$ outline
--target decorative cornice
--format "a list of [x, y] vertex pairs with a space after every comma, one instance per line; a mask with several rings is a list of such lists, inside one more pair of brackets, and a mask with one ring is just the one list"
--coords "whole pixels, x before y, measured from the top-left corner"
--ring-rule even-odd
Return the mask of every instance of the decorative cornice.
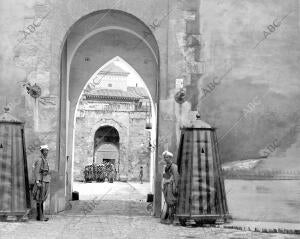
[[101, 71], [97, 74], [104, 75], [114, 75], [123, 76], [127, 76], [130, 74], [127, 72], [117, 72], [105, 71]]
[[92, 99], [101, 100], [110, 100], [127, 101], [139, 101], [140, 99], [141, 98], [133, 97], [116, 96], [110, 96], [98, 95], [94, 95], [86, 94], [86, 100]]

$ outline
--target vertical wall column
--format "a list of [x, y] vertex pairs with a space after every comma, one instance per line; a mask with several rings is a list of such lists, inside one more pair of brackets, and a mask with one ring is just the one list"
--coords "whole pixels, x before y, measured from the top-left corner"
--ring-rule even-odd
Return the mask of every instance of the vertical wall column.
[[60, 89], [59, 122], [57, 136], [56, 148], [57, 160], [55, 163], [55, 171], [51, 174], [50, 195], [50, 213], [56, 213], [65, 209], [66, 199], [65, 200], [66, 186], [65, 177], [66, 161], [65, 156], [66, 158], [66, 131], [65, 127], [66, 117], [66, 96], [65, 92], [67, 87], [66, 85], [67, 69], [66, 65], [67, 63], [67, 48], [65, 43], [64, 49], [63, 47], [60, 69], [61, 74], [60, 77]]
[[185, 13], [186, 29], [185, 28], [186, 40], [186, 46], [187, 52], [193, 52], [193, 54], [187, 54], [188, 58], [186, 60], [186, 71], [190, 78], [190, 83], [187, 87], [187, 95], [190, 96], [189, 98], [191, 105], [191, 110], [193, 111], [197, 110], [198, 102], [199, 90], [198, 83], [201, 77], [205, 71], [205, 60], [203, 56], [203, 49], [204, 45], [201, 33], [200, 20], [200, 8], [201, 0], [190, 0], [189, 5], [187, 4], [188, 8], [184, 9]]
[[[169, 0], [169, 10], [176, 8], [176, 12], [174, 12], [174, 16], [168, 16], [169, 20], [168, 25], [168, 36], [167, 45], [168, 49], [167, 64], [167, 75], [165, 88], [159, 89], [159, 91], [166, 94], [159, 100], [162, 107], [160, 111], [160, 122], [158, 139], [165, 137], [170, 145], [169, 150], [173, 152], [176, 158], [177, 146], [176, 134], [181, 130], [179, 129], [182, 115], [182, 121], [186, 121], [190, 110], [194, 111], [198, 109], [199, 85], [202, 76], [205, 71], [205, 62], [203, 54], [203, 49], [204, 45], [201, 33], [200, 20], [200, 8], [201, 0], [195, 0], [173, 1]], [[161, 205], [162, 195], [161, 184], [163, 160], [161, 156], [162, 151], [166, 149], [165, 145], [161, 145], [157, 151], [157, 157], [155, 166], [155, 196], [154, 200], [155, 210], [155, 216], [159, 216], [161, 211], [162, 203]], [[184, 85], [186, 89], [187, 101], [179, 110], [178, 103], [174, 103], [174, 94], [176, 91], [174, 81], [179, 76], [185, 78]], [[167, 107], [174, 104], [174, 122], [171, 116], [168, 120], [166, 116], [168, 114], [172, 115], [171, 111]], [[174, 51], [175, 46], [180, 48]], [[169, 132], [175, 132], [172, 134]]]

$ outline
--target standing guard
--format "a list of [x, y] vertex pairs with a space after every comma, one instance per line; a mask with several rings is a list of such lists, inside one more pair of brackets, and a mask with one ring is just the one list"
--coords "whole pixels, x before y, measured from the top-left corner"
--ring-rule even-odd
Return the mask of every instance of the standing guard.
[[50, 219], [45, 217], [44, 216], [44, 211], [43, 204], [47, 198], [49, 191], [49, 185], [51, 178], [49, 172], [49, 165], [47, 159], [47, 157], [49, 149], [48, 145], [43, 145], [41, 146], [40, 147], [41, 156], [35, 163], [34, 168], [34, 172], [33, 172], [35, 179], [35, 183], [33, 189], [33, 198], [36, 202], [37, 210], [37, 220], [42, 221], [47, 221]]
[[162, 223], [171, 224], [174, 222], [174, 216], [176, 212], [176, 206], [178, 191], [178, 184], [179, 178], [178, 169], [176, 164], [172, 162], [173, 156], [172, 152], [164, 151], [162, 155], [165, 161], [166, 165], [164, 168], [163, 173], [162, 189], [163, 191], [164, 203], [161, 215], [161, 221]]
[[143, 184], [143, 168], [141, 165], [139, 175], [140, 183]]

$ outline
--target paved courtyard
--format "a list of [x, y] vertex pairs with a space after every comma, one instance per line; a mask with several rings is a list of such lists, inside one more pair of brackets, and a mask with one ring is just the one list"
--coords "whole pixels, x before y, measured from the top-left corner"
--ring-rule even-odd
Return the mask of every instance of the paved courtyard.
[[185, 227], [161, 224], [158, 219], [150, 216], [146, 209], [145, 195], [149, 192], [149, 185], [145, 184], [141, 185], [136, 183], [116, 183], [110, 184], [106, 182], [104, 183], [89, 183], [91, 184], [77, 183], [74, 185], [74, 189], [80, 192], [80, 200], [72, 203], [72, 209], [59, 214], [51, 216], [49, 222], [43, 222], [31, 221], [24, 223], [0, 222], [0, 238], [9, 238], [13, 239], [18, 238], [22, 239], [47, 238], [68, 238], [73, 239], [80, 238], [84, 239], [97, 238], [105, 238], [109, 239], [114, 238], [118, 239], [125, 238], [131, 239], [138, 238], [174, 238], [178, 239], [185, 238], [217, 238], [224, 239], [228, 238], [233, 239], [254, 238], [270, 238], [274, 239], [279, 238], [292, 239], [300, 237], [296, 235], [262, 233], [219, 228], [189, 228]]

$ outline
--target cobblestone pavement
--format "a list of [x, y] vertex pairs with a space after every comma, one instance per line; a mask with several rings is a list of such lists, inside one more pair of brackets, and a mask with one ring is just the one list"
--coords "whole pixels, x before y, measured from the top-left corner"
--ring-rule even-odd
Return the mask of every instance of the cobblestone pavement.
[[105, 215], [69, 216], [66, 215], [62, 216], [53, 216], [49, 222], [43, 222], [31, 221], [27, 223], [11, 223], [1, 222], [0, 235], [0, 239], [14, 239], [18, 238], [23, 239], [48, 238], [55, 239], [76, 239], [105, 238], [109, 239], [114, 238], [118, 239], [125, 238], [132, 239], [139, 238], [137, 239], [149, 238], [154, 239], [164, 238], [169, 239], [174, 238], [178, 239], [185, 238], [199, 238], [208, 239], [212, 238], [221, 239], [243, 239], [249, 238], [254, 239], [258, 238], [267, 239], [289, 239], [300, 238], [295, 235], [276, 234], [247, 232], [227, 229], [211, 228], [187, 228], [179, 226], [166, 225], [160, 224], [158, 219], [148, 216], [129, 216]]
[[[110, 184], [103, 185], [107, 191], [98, 197], [96, 201], [80, 201], [74, 202], [72, 210], [66, 211], [57, 215], [51, 216], [49, 222], [38, 222], [33, 220], [25, 223], [15, 222], [0, 222], [0, 239], [14, 239], [18, 238], [23, 239], [47, 238], [64, 239], [75, 239], [106, 238], [110, 239], [114, 238], [119, 239], [134, 239], [153, 238], [157, 239], [172, 238], [180, 239], [187, 238], [199, 238], [208, 239], [212, 238], [221, 239], [243, 239], [249, 238], [254, 239], [258, 238], [267, 239], [271, 238], [274, 239], [289, 239], [300, 238], [300, 236], [294, 235], [277, 234], [239, 231], [237, 230], [218, 228], [199, 228], [201, 227], [190, 228], [170, 225], [166, 225], [159, 223], [159, 219], [149, 216], [145, 208], [147, 204], [142, 200], [141, 193], [131, 185], [127, 184], [122, 185], [119, 187], [127, 188], [127, 201], [124, 190], [120, 194], [114, 195], [119, 191], [114, 189], [119, 186]], [[82, 210], [88, 205], [92, 205], [91, 210], [87, 213]]]

